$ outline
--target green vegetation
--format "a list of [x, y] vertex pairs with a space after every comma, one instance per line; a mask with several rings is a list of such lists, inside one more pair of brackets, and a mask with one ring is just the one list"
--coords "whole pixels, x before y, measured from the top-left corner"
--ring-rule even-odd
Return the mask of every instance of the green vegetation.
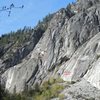
[[24, 43], [29, 41], [30, 39], [31, 37], [32, 39], [32, 34], [31, 36], [32, 32], [38, 33], [37, 32], [41, 33], [45, 32], [47, 28], [49, 23], [53, 16], [53, 14], [49, 14], [44, 18], [43, 19], [43, 20], [38, 22], [37, 26], [33, 28], [35, 29], [30, 28], [32, 27], [26, 27], [26, 26], [22, 29], [17, 30], [16, 32], [11, 32], [7, 34], [2, 35], [0, 38], [0, 45], [4, 45], [14, 42], [12, 43], [16, 43], [16, 46], [18, 46]]
[[50, 100], [52, 98], [56, 98], [57, 97], [61, 99], [64, 98], [64, 95], [60, 94], [60, 93], [64, 88], [65, 87], [59, 84], [63, 81], [59, 78], [57, 79], [51, 78], [50, 79], [50, 80], [44, 82], [41, 87], [37, 84], [35, 84], [34, 89], [29, 91], [26, 91], [26, 90], [20, 94], [15, 94], [17, 93], [11, 94], [6, 91], [5, 92], [3, 88], [0, 88], [1, 96], [0, 95], [1, 99], [2, 100]]
[[32, 28], [28, 27], [24, 27], [24, 29], [20, 29], [16, 31], [18, 32], [11, 32], [7, 34], [2, 35], [0, 38], [0, 45], [3, 45], [4, 46], [10, 43], [16, 43], [17, 45], [18, 46], [24, 43], [25, 42], [29, 41], [30, 37], [30, 35], [32, 32], [33, 31]]
[[97, 53], [96, 59], [98, 60], [100, 57], [99, 53], [98, 55]]
[[0, 100], [27, 100], [27, 98], [26, 97], [21, 95], [22, 94], [11, 94], [7, 91], [5, 91], [3, 87], [0, 85]]
[[[51, 78], [51, 79], [43, 83], [42, 87], [40, 89], [34, 96], [35, 100], [50, 100], [52, 98], [58, 97], [62, 98], [59, 94], [61, 91], [62, 90], [65, 88], [57, 82], [57, 79], [55, 79]], [[60, 82], [61, 82], [61, 81], [60, 80]]]
[[63, 95], [65, 94], [59, 94], [58, 98], [61, 100], [63, 100], [65, 96]]
[[[7, 34], [2, 35], [0, 38], [0, 58], [5, 61], [3, 62], [8, 66], [6, 67], [11, 67], [17, 64], [25, 57], [33, 50], [35, 46], [38, 42], [42, 36], [43, 34], [46, 30], [50, 21], [53, 16], [53, 14], [49, 14], [49, 15], [45, 17], [42, 21], [38, 21], [40, 22], [36, 25], [37, 26], [33, 28], [29, 27], [25, 27], [22, 29], [20, 29], [15, 32], [11, 32]], [[17, 56], [19, 55], [19, 57], [15, 57]], [[17, 58], [19, 59], [16, 59]]]

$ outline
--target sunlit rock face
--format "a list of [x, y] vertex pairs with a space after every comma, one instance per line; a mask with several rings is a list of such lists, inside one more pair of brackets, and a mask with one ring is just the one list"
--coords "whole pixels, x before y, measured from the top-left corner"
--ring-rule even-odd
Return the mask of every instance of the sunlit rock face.
[[66, 68], [62, 76], [62, 78], [66, 81], [76, 81], [81, 79], [82, 78], [86, 79], [91, 84], [99, 89], [100, 89], [100, 85], [99, 83], [100, 79], [99, 75], [100, 75], [99, 67], [100, 63], [99, 61], [100, 61], [99, 57], [100, 41], [100, 33], [99, 33], [92, 38], [85, 44], [83, 45], [85, 46], [81, 46], [75, 53], [75, 56], [74, 54], [72, 58], [67, 64], [66, 62], [66, 66], [65, 64]]
[[14, 69], [10, 69], [8, 73], [7, 81], [6, 84], [6, 88], [9, 90], [11, 87], [12, 81], [14, 77]]
[[[91, 94], [93, 94], [94, 88], [92, 87], [97, 87], [95, 88], [100, 89], [100, 83], [99, 85], [100, 77], [99, 78], [100, 74], [99, 68], [100, 62], [100, 10], [99, 1], [93, 0], [89, 0], [91, 1], [89, 4], [88, 0], [78, 0], [80, 1], [73, 5], [78, 9], [77, 13], [73, 13], [72, 11], [67, 8], [63, 8], [56, 12], [53, 17], [50, 21], [47, 28], [41, 37], [39, 41], [32, 50], [19, 64], [14, 66], [9, 69], [8, 69], [2, 74], [2, 78], [5, 79], [5, 83], [6, 89], [7, 89], [12, 93], [16, 91], [16, 92], [20, 92], [24, 90], [24, 89], [28, 89], [33, 88], [36, 83], [40, 84], [40, 85], [45, 81], [52, 77], [57, 78], [57, 77], [61, 77], [64, 81], [69, 82], [76, 82], [76, 85], [79, 89], [82, 85], [85, 89], [85, 84], [93, 90]], [[81, 81], [78, 84], [77, 82]], [[73, 92], [76, 88], [72, 88], [74, 89]]]
[[100, 88], [100, 58], [95, 64], [94, 68], [93, 68], [86, 74], [85, 79], [90, 82], [90, 84], [98, 88], [99, 90]]
[[32, 79], [35, 75], [38, 69], [37, 60], [35, 59], [31, 59], [27, 61], [25, 61], [22, 63], [11, 68], [5, 72], [6, 73], [1, 76], [5, 79], [6, 79], [6, 83], [5, 86], [7, 90], [10, 90], [8, 91], [12, 93], [15, 92], [20, 92], [24, 91], [25, 88], [28, 88], [27, 82], [28, 83], [32, 80], [30, 79], [35, 80], [33, 79]]

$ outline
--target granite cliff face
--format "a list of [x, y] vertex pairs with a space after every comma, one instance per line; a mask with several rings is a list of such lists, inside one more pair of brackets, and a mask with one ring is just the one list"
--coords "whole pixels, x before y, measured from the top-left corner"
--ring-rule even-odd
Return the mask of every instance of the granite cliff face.
[[[27, 54], [28, 58], [27, 60], [25, 56], [21, 61], [21, 63], [17, 64], [3, 72], [1, 76], [2, 77], [2, 81], [4, 81], [6, 89], [7, 89], [12, 93], [16, 87], [16, 92], [20, 92], [24, 90], [26, 86], [28, 89], [33, 87], [36, 83], [41, 84], [45, 81], [52, 77], [56, 77], [54, 78], [60, 77], [65, 81], [70, 82], [74, 82], [75, 84], [70, 86], [69, 88], [63, 89], [65, 90], [61, 93], [65, 95], [66, 100], [78, 100], [74, 98], [78, 96], [81, 94], [82, 96], [79, 100], [85, 100], [83, 96], [87, 97], [88, 96], [92, 98], [92, 97], [97, 99], [95, 100], [100, 100], [100, 69], [100, 1], [98, 0], [80, 0], [74, 4], [71, 5], [70, 10], [69, 7], [60, 9], [59, 11], [54, 14], [52, 19], [51, 19], [47, 28], [45, 32], [41, 36], [35, 46], [29, 51], [31, 52]], [[30, 44], [26, 48], [31, 47]], [[1, 60], [0, 65], [2, 65], [3, 64]], [[74, 97], [70, 94], [73, 93]]]

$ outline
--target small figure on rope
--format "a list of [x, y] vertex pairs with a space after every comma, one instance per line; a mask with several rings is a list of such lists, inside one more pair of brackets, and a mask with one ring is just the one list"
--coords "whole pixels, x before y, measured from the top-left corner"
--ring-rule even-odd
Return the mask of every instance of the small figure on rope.
[[0, 12], [4, 12], [4, 11], [8, 12], [8, 17], [11, 15], [12, 9], [20, 9], [24, 8], [24, 5], [20, 6], [16, 6], [12, 3], [9, 7], [5, 6], [1, 7]]

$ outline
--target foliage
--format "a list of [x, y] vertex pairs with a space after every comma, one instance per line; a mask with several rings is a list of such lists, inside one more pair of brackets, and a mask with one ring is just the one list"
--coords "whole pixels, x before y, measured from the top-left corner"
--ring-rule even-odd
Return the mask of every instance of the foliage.
[[25, 43], [26, 41], [27, 43], [30, 39], [31, 37], [32, 39], [32, 34], [31, 36], [32, 32], [38, 33], [39, 31], [41, 34], [45, 32], [51, 19], [53, 16], [53, 14], [49, 14], [44, 18], [43, 19], [43, 20], [38, 22], [37, 26], [33, 28], [35, 29], [30, 28], [32, 27], [26, 27], [26, 26], [22, 29], [20, 29], [15, 32], [11, 32], [7, 34], [3, 34], [0, 38], [0, 45], [4, 45], [3, 46], [13, 42], [14, 44], [15, 42], [16, 46], [18, 46]]
[[65, 94], [59, 94], [59, 96], [58, 96], [60, 100], [63, 100], [65, 96], [63, 95]]
[[13, 42], [14, 43], [18, 42], [16, 43], [20, 44], [21, 42], [21, 44], [28, 41], [30, 37], [31, 32], [32, 34], [32, 29], [29, 27], [24, 27], [24, 29], [20, 30], [22, 29], [17, 30], [17, 32], [11, 32], [7, 34], [2, 35], [0, 38], [0, 45], [6, 45]]
[[53, 79], [53, 78], [43, 83], [42, 87], [40, 87], [40, 91], [37, 93], [35, 94], [37, 95], [34, 95], [35, 100], [50, 100], [52, 98], [58, 97], [61, 90], [65, 89], [64, 88], [63, 86], [56, 82], [56, 79]]
[[[50, 14], [43, 19], [43, 20], [38, 23], [36, 27], [33, 28], [29, 27], [25, 27], [22, 29], [20, 29], [15, 32], [11, 32], [7, 34], [3, 34], [0, 38], [0, 58], [5, 61], [3, 62], [8, 66], [6, 67], [11, 67], [17, 64], [24, 58], [33, 50], [35, 46], [38, 42], [42, 36], [43, 34], [46, 30], [50, 21], [53, 16], [53, 14]], [[19, 55], [19, 58], [15, 56]], [[16, 59], [17, 58], [19, 59]]]
[[53, 17], [53, 14], [48, 14], [48, 15], [44, 17], [42, 21], [39, 20], [39, 21], [36, 27], [34, 28], [35, 30], [39, 28], [42, 32], [45, 32], [50, 22]]
[[100, 57], [99, 53], [98, 55], [97, 53], [96, 59], [98, 60]]
[[52, 98], [59, 97], [60, 99], [63, 98], [63, 95], [59, 95], [60, 92], [62, 92], [60, 91], [64, 89], [64, 86], [63, 86], [58, 83], [57, 83], [56, 79], [53, 79], [53, 78], [49, 80], [44, 82], [42, 86], [40, 87], [38, 84], [38, 82], [35, 86], [34, 89], [29, 91], [25, 91], [20, 94], [15, 94], [17, 93], [11, 94], [8, 92], [3, 90], [5, 89], [2, 89], [2, 91], [0, 90], [2, 94], [1, 97], [2, 99], [0, 100], [29, 100], [29, 98], [32, 100], [50, 100]]

